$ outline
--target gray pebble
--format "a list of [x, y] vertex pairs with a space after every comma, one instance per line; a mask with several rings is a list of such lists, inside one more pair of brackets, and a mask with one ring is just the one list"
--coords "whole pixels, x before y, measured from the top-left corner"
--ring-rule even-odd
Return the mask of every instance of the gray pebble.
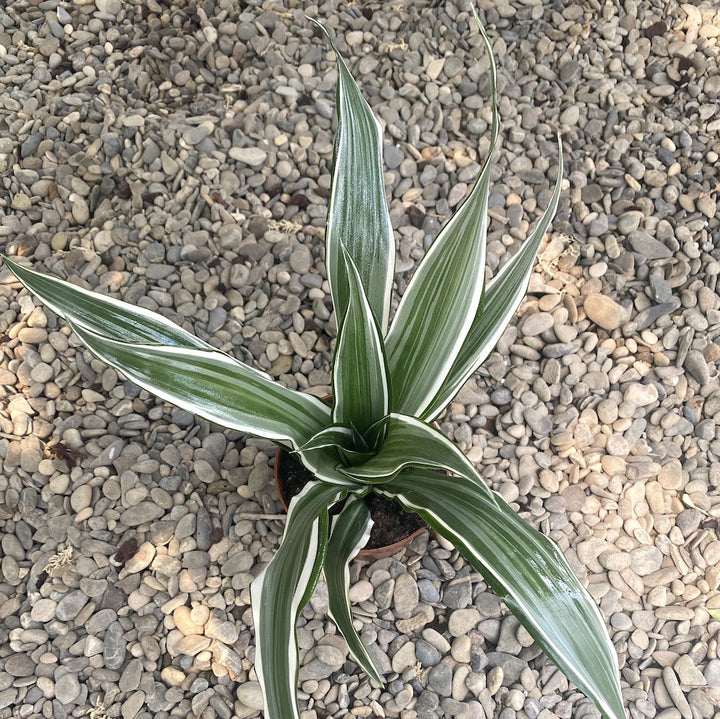
[[66, 668], [61, 666], [56, 669], [55, 674], [55, 698], [63, 705], [67, 705], [75, 702], [80, 693], [80, 684], [75, 673], [70, 672]]
[[77, 590], [65, 595], [58, 603], [56, 609], [56, 617], [61, 621], [68, 621], [74, 619], [90, 599], [81, 590]]
[[118, 669], [123, 666], [125, 660], [127, 641], [123, 638], [124, 631], [121, 625], [118, 621], [113, 621], [107, 628], [103, 636], [104, 644], [103, 658], [105, 666], [109, 669]]
[[446, 584], [443, 590], [442, 599], [443, 603], [450, 609], [462, 609], [466, 607], [470, 604], [472, 596], [472, 587], [469, 577], [461, 577]]
[[3, 669], [6, 673], [12, 677], [19, 677], [17, 678], [32, 676], [35, 672], [35, 665], [30, 656], [24, 653], [11, 654], [5, 661]]
[[440, 652], [433, 646], [424, 639], [420, 638], [415, 643], [415, 655], [423, 667], [431, 667], [435, 666], [440, 662], [441, 658]]
[[449, 664], [442, 662], [431, 669], [428, 675], [428, 686], [439, 695], [442, 697], [449, 697], [452, 693], [452, 669]]

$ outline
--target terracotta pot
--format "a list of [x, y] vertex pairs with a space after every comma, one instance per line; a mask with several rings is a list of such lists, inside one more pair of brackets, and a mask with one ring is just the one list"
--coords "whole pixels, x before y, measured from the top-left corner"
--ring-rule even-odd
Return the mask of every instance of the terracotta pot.
[[[357, 558], [362, 560], [373, 561], [391, 556], [399, 552], [408, 546], [412, 540], [428, 527], [422, 526], [395, 542], [389, 545], [373, 548], [364, 548], [358, 553]], [[282, 467], [284, 459], [287, 455], [284, 449], [278, 448], [275, 459], [274, 474], [275, 482], [279, 498], [286, 512], [288, 509], [288, 503], [285, 497], [282, 474], [283, 474]], [[398, 511], [403, 511], [399, 507]]]

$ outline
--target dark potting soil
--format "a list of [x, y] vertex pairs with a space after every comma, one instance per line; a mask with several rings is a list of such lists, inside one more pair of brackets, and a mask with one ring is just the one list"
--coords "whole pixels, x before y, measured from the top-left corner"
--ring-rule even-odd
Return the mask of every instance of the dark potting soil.
[[[374, 549], [390, 545], [403, 539], [419, 529], [426, 527], [426, 523], [416, 514], [407, 512], [395, 501], [376, 494], [370, 494], [365, 499], [374, 522], [366, 549]], [[291, 454], [285, 452], [275, 461], [281, 461], [280, 474], [283, 496], [287, 505], [294, 496], [298, 494], [307, 483], [315, 479], [314, 475]], [[329, 511], [331, 515], [338, 514], [342, 506], [338, 505]]]

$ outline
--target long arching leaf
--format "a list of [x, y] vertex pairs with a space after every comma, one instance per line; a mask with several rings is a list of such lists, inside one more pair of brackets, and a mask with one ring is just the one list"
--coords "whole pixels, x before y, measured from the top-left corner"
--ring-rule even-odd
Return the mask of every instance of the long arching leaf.
[[90, 291], [63, 280], [38, 272], [16, 262], [4, 256], [3, 261], [18, 279], [46, 305], [56, 313], [76, 326], [83, 327], [113, 340], [143, 344], [161, 344], [171, 346], [202, 349], [214, 349], [208, 344], [157, 313], [99, 293]]
[[562, 145], [559, 140], [559, 168], [552, 197], [536, 228], [527, 239], [521, 248], [487, 285], [483, 304], [479, 308], [464, 343], [442, 385], [422, 416], [429, 420], [435, 418], [488, 356], [502, 335], [508, 323], [525, 295], [531, 273], [540, 244], [557, 209], [563, 178], [562, 166], [563, 160]]
[[115, 341], [70, 322], [71, 327], [89, 350], [140, 386], [167, 401], [225, 427], [254, 433], [269, 439], [291, 442], [295, 447], [301, 446], [330, 422], [330, 409], [316, 397], [290, 390], [263, 374], [219, 351], [136, 344]]
[[364, 501], [360, 498], [350, 497], [340, 514], [334, 520], [328, 546], [324, 569], [324, 573], [328, 588], [329, 608], [330, 615], [347, 641], [350, 651], [358, 665], [379, 685], [384, 684], [353, 625], [351, 606], [348, 598], [349, 582], [349, 563], [365, 545], [369, 537], [372, 524], [370, 513]]
[[352, 427], [364, 437], [368, 429], [387, 414], [389, 402], [387, 368], [383, 340], [362, 286], [360, 277], [353, 261], [342, 245], [341, 264], [347, 279], [349, 289], [347, 311], [340, 327], [334, 355], [333, 378], [333, 420], [336, 425]]
[[342, 325], [348, 303], [349, 287], [345, 266], [341, 257], [341, 243], [345, 246], [358, 271], [370, 306], [383, 335], [387, 327], [394, 268], [395, 244], [385, 197], [383, 173], [381, 127], [361, 93], [341, 56], [323, 25], [312, 20], [326, 35], [336, 56], [338, 76], [336, 98], [337, 126], [326, 234], [326, 265], [338, 326]]
[[317, 559], [324, 556], [327, 540], [328, 508], [341, 499], [344, 494], [336, 488], [317, 482], [311, 482], [291, 502], [281, 545], [272, 560], [251, 585], [251, 594], [256, 643], [255, 670], [263, 692], [266, 719], [299, 719], [296, 697], [297, 689], [298, 653], [296, 623], [299, 612], [307, 601], [318, 578], [321, 562]]
[[625, 719], [620, 689], [617, 656], [595, 602], [574, 575], [556, 544], [523, 521], [499, 495], [491, 502], [471, 483], [460, 477], [446, 478], [425, 470], [402, 473], [389, 483], [376, 487], [380, 492], [396, 498], [410, 511], [418, 513], [431, 527], [457, 547], [507, 605], [554, 663], [595, 702], [600, 711], [609, 719]]

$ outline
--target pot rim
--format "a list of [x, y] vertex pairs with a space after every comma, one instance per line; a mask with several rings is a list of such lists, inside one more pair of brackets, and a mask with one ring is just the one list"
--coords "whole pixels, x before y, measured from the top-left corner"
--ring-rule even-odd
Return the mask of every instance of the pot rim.
[[[364, 548], [359, 551], [355, 559], [374, 561], [378, 559], [386, 558], [394, 555], [407, 547], [421, 532], [425, 531], [428, 527], [420, 527], [412, 532], [412, 533], [389, 545], [373, 548]], [[285, 511], [288, 512], [288, 505], [281, 489], [282, 483], [280, 477], [280, 466], [283, 455], [287, 454], [287, 451], [281, 447], [277, 447], [274, 466], [274, 480], [279, 499]]]

